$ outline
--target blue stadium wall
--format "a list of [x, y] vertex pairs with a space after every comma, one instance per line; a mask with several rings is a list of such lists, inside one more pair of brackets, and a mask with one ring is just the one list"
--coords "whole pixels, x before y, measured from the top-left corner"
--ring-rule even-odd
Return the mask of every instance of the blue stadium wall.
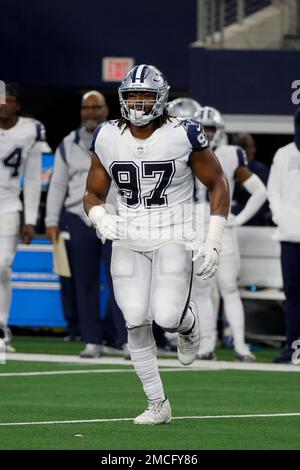
[[46, 1], [27, 0], [23, 2], [19, 0], [1, 0], [0, 40], [1, 50], [0, 79], [7, 81], [17, 81], [24, 85], [106, 86], [101, 81], [102, 57], [110, 56], [133, 57], [137, 63], [151, 63], [162, 69], [174, 87], [178, 89], [187, 89], [188, 79], [186, 72], [188, 68], [188, 45], [196, 39], [196, 0], [175, 0], [170, 1], [153, 0], [148, 4], [139, 0], [131, 0], [127, 2], [120, 0], [80, 0]]
[[[283, 114], [287, 115], [293, 113], [296, 105], [292, 101], [292, 95], [296, 90], [292, 88], [292, 83], [296, 80], [300, 80], [300, 51], [294, 50], [221, 50], [190, 47], [189, 54], [189, 89], [190, 95], [204, 105], [210, 105], [220, 109], [223, 113], [234, 114]], [[300, 90], [297, 94], [300, 105]]]
[[197, 0], [177, 0], [168, 1], [154, 0], [148, 5], [138, 0], [127, 2], [120, 0], [79, 0], [75, 2], [71, 0], [38, 2], [34, 0], [1, 0], [0, 40], [1, 48], [0, 80], [17, 81], [24, 85], [52, 85], [82, 87], [95, 86], [112, 89], [112, 83], [102, 83], [102, 58], [110, 56], [133, 57], [137, 63], [151, 63], [161, 68], [167, 77], [172, 89], [177, 92], [184, 91], [202, 103], [208, 103], [221, 109], [224, 113], [237, 114], [288, 114], [293, 112], [294, 106], [291, 100], [291, 84], [293, 80], [300, 80], [300, 51], [254, 50], [222, 50], [198, 48], [190, 46], [196, 39], [197, 13]]

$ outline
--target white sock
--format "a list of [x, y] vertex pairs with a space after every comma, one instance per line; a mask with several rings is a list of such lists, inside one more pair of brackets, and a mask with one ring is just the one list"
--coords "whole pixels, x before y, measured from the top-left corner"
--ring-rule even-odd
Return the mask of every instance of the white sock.
[[7, 326], [8, 320], [11, 301], [11, 296], [10, 269], [5, 267], [2, 271], [0, 267], [0, 322], [3, 326]]
[[242, 350], [246, 347], [244, 336], [244, 328], [245, 330], [244, 321], [244, 312], [243, 305], [238, 292], [234, 292], [226, 293], [223, 297], [225, 314], [232, 331], [233, 338], [234, 342], [234, 346], [236, 350], [242, 349]]
[[216, 339], [217, 335], [216, 326], [217, 319], [216, 310], [214, 307], [212, 299], [212, 291], [210, 283], [207, 281], [199, 280], [199, 276], [194, 275], [193, 280], [191, 300], [196, 304], [199, 314], [200, 338], [200, 346], [199, 350], [208, 351], [209, 352], [214, 351], [216, 344]]
[[143, 388], [149, 402], [152, 403], [165, 399], [165, 395], [161, 379], [159, 374], [157, 360], [157, 351], [152, 332], [152, 325], [146, 325], [128, 330], [128, 346], [133, 364], [136, 372], [143, 385]]

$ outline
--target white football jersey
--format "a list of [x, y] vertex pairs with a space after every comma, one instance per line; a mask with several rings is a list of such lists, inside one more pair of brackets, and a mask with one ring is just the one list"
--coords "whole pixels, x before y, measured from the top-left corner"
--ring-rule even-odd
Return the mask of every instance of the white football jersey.
[[133, 249], [146, 251], [155, 249], [172, 239], [178, 239], [193, 238], [192, 225], [192, 203], [194, 187], [194, 178], [189, 163], [190, 154], [194, 150], [201, 150], [209, 147], [208, 141], [199, 122], [194, 120], [184, 120], [172, 119], [154, 131], [149, 138], [142, 140], [134, 138], [127, 126], [119, 128], [116, 121], [110, 121], [99, 126], [95, 132], [91, 150], [96, 154], [116, 185], [118, 194], [118, 212], [125, 226], [130, 228], [125, 239], [119, 241], [115, 244]]
[[[241, 166], [247, 166], [247, 159], [245, 151], [240, 147], [232, 145], [222, 145], [217, 148], [214, 151], [220, 163], [224, 173], [227, 178], [229, 184], [230, 190], [230, 200], [232, 200], [233, 193], [235, 184], [235, 173], [237, 169]], [[197, 202], [201, 204], [205, 204], [205, 215], [206, 223], [209, 216], [209, 206], [207, 194], [207, 189], [196, 177], [195, 190], [195, 198]]]
[[[44, 140], [45, 131], [43, 125], [39, 122], [30, 118], [19, 117], [17, 123], [9, 129], [4, 129], [0, 128], [0, 214], [21, 210], [22, 206], [19, 198], [20, 192], [20, 178], [22, 175], [29, 180], [34, 179], [37, 172], [36, 168], [40, 167], [40, 142]], [[32, 219], [25, 223], [35, 223]]]

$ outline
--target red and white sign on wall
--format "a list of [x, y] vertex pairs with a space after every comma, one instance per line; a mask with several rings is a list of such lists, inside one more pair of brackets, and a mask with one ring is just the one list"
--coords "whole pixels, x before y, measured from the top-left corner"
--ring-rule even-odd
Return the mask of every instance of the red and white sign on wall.
[[114, 81], [121, 81], [126, 74], [134, 65], [134, 58], [118, 57], [104, 57], [102, 60], [102, 80], [107, 82]]

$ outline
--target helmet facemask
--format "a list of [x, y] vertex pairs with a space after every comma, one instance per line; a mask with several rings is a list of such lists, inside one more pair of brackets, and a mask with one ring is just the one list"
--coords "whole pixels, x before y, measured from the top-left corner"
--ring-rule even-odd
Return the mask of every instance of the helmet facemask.
[[[147, 125], [150, 121], [155, 119], [163, 114], [167, 100], [169, 87], [164, 77], [155, 67], [143, 65], [141, 66], [137, 66], [127, 74], [118, 90], [122, 117], [129, 121], [136, 126], [142, 126]], [[128, 99], [128, 92], [137, 93], [153, 93], [153, 98], [141, 100], [142, 99]]]

